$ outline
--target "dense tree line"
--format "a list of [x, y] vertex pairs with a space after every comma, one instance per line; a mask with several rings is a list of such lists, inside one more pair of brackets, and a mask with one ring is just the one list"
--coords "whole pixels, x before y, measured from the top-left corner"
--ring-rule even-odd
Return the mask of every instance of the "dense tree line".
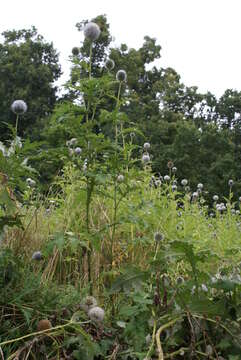
[[[164, 175], [168, 173], [167, 162], [172, 161], [178, 169], [177, 178], [188, 178], [193, 189], [200, 182], [204, 183], [204, 187], [211, 195], [218, 193], [228, 196], [228, 179], [233, 178], [235, 194], [241, 193], [241, 172], [240, 168], [241, 152], [241, 92], [228, 88], [219, 99], [209, 92], [202, 94], [196, 86], [189, 87], [182, 83], [179, 74], [172, 68], [157, 67], [156, 61], [161, 58], [161, 46], [156, 43], [156, 39], [146, 36], [142, 46], [138, 49], [129, 48], [125, 43], [116, 48], [111, 46], [111, 35], [106, 17], [101, 15], [93, 20], [100, 26], [101, 34], [98, 40], [92, 45], [91, 70], [94, 77], [99, 78], [104, 74], [113, 80], [113, 90], [117, 91], [115, 81], [115, 74], [118, 69], [124, 69], [128, 75], [127, 81], [122, 90], [121, 112], [128, 125], [138, 128], [135, 139], [140, 146], [147, 140], [151, 145], [152, 164], [153, 172]], [[25, 99], [30, 109], [23, 117], [20, 126], [20, 135], [43, 141], [41, 149], [35, 157], [35, 163], [42, 177], [42, 181], [48, 183], [60, 169], [64, 162], [65, 142], [73, 135], [67, 123], [80, 116], [85, 122], [85, 116], [81, 105], [84, 100], [81, 84], [88, 75], [86, 64], [89, 60], [89, 46], [87, 38], [80, 47], [74, 48], [70, 57], [72, 61], [71, 75], [64, 95], [58, 98], [57, 89], [54, 83], [61, 74], [57, 51], [39, 35], [36, 28], [30, 30], [8, 31], [3, 33], [4, 40], [0, 45], [0, 109], [1, 140], [6, 140], [9, 133], [6, 123], [13, 124], [14, 118], [10, 110], [11, 102], [18, 98]], [[108, 121], [108, 113], [113, 110], [113, 101], [110, 97], [94, 109], [90, 109], [100, 124], [95, 131], [102, 132], [111, 137], [112, 133]], [[107, 58], [112, 58], [116, 67], [110, 72], [103, 66]], [[81, 30], [87, 20], [76, 24], [77, 30]]]

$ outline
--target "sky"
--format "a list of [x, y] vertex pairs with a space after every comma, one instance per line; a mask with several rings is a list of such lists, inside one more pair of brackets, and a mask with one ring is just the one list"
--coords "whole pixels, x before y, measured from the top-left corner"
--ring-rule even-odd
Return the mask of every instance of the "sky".
[[210, 91], [218, 97], [222, 95], [227, 88], [232, 88], [241, 91], [241, 23], [240, 19], [241, 11], [241, 0], [235, 0], [123, 0], [119, 1], [111, 0], [70, 0], [66, 1], [56, 0], [6, 0], [1, 0], [0, 19], [0, 33], [6, 30], [28, 28], [34, 25], [47, 41], [51, 41], [60, 54], [60, 60], [64, 74], [60, 80], [60, 84], [68, 79], [70, 64], [68, 58], [74, 46], [79, 46], [83, 38], [83, 34], [77, 31], [75, 24], [85, 19], [91, 19], [102, 14], [106, 14], [114, 40], [113, 45], [118, 46], [122, 43], [126, 43], [128, 47], [137, 48], [141, 46], [145, 35], [155, 37], [158, 44], [162, 45], [161, 60], [157, 63], [162, 67], [173, 67], [181, 76], [181, 81], [188, 86], [197, 86], [201, 92]]

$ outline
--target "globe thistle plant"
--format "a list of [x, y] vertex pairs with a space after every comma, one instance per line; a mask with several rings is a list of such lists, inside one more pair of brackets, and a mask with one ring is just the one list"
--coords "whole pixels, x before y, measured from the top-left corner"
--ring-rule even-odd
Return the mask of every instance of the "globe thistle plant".
[[145, 164], [149, 163], [150, 161], [150, 157], [148, 153], [147, 154], [143, 154], [142, 158], [142, 162]]
[[177, 171], [177, 169], [174, 165], [172, 168], [172, 172], [175, 174]]
[[105, 314], [104, 310], [101, 308], [97, 306], [93, 307], [88, 311], [88, 316], [90, 319], [91, 320], [96, 323], [100, 323], [103, 322]]
[[80, 309], [81, 309], [87, 313], [89, 312], [89, 310], [97, 306], [97, 300], [92, 296], [87, 296], [84, 300], [80, 305]]
[[77, 138], [73, 138], [69, 140], [68, 145], [68, 146], [72, 147], [70, 146], [75, 146], [77, 143]]
[[182, 179], [181, 182], [182, 187], [183, 186], [187, 186], [188, 182], [188, 180], [186, 179]]
[[169, 175], [165, 175], [164, 178], [164, 180], [168, 182], [169, 180], [170, 182], [170, 176]]
[[174, 183], [172, 186], [172, 190], [173, 192], [177, 191], [177, 187]]
[[156, 232], [154, 235], [154, 239], [156, 243], [157, 241], [157, 243], [162, 241], [163, 239], [164, 241], [164, 235], [159, 232]]
[[146, 151], [150, 149], [150, 144], [151, 143], [147, 142], [146, 143], [145, 142], [143, 146], [144, 150], [146, 150]]
[[42, 254], [41, 251], [37, 251], [35, 252], [34, 252], [32, 256], [32, 260], [40, 261], [43, 257], [42, 258]]
[[92, 22], [90, 22], [85, 25], [84, 30], [83, 28], [85, 38], [93, 42], [94, 41], [96, 41], [99, 37], [101, 32], [99, 27], [96, 23]]
[[229, 187], [231, 188], [233, 186], [234, 182], [231, 178], [228, 182]]
[[33, 179], [29, 178], [28, 179], [27, 177], [26, 182], [29, 187], [33, 187], [37, 184], [36, 183]]
[[123, 82], [127, 80], [127, 75], [125, 70], [118, 70], [118, 72], [116, 74], [116, 80], [120, 82]]
[[110, 71], [114, 69], [115, 65], [115, 62], [111, 59], [109, 58], [106, 60], [104, 65], [106, 69]]
[[77, 47], [73, 47], [72, 49], [72, 53], [74, 56], [78, 56], [80, 52], [79, 48]]
[[198, 191], [199, 190], [202, 190], [203, 188], [203, 184], [201, 183], [200, 182], [197, 186]]
[[215, 202], [219, 200], [219, 196], [218, 195], [215, 195], [214, 194], [213, 199]]
[[124, 181], [124, 176], [121, 174], [119, 174], [117, 178], [117, 181], [120, 183]]
[[27, 110], [27, 104], [22, 100], [16, 100], [12, 103], [11, 108], [11, 109], [15, 114], [20, 115], [24, 114]]
[[83, 150], [79, 147], [76, 147], [74, 151], [74, 152], [76, 155], [80, 155], [82, 151]]

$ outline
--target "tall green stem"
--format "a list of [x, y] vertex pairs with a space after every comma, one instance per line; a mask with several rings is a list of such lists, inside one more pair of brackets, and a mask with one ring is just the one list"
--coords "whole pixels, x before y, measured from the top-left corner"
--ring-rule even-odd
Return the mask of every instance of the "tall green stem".
[[[117, 99], [116, 108], [117, 112], [118, 112], [120, 104], [120, 94], [121, 90], [122, 82], [119, 82], [119, 85]], [[116, 117], [115, 135], [116, 151], [117, 152], [118, 136], [118, 132], [117, 119]]]
[[18, 113], [16, 119], [16, 124], [15, 128], [16, 132], [16, 137], [17, 137], [18, 123], [19, 117]]
[[[92, 44], [93, 46], [92, 41], [90, 45], [89, 61], [89, 80], [91, 79], [92, 63]], [[89, 120], [89, 114], [90, 102], [88, 99], [87, 105], [87, 109], [86, 110], [87, 112], [86, 119], [87, 124]]]

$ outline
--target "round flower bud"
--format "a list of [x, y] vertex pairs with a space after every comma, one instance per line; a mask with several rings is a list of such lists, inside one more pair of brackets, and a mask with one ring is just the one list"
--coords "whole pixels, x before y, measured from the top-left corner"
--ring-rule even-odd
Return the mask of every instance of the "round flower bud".
[[176, 173], [177, 169], [175, 166], [173, 167], [172, 168], [172, 172], [175, 173]]
[[92, 307], [88, 312], [88, 317], [94, 322], [99, 323], [103, 321], [104, 319], [105, 312], [104, 311], [102, 308], [95, 306], [97, 307]]
[[80, 309], [84, 310], [87, 314], [88, 313], [90, 309], [97, 306], [97, 300], [92, 296], [87, 296], [84, 300], [80, 305]]
[[194, 199], [198, 198], [199, 195], [198, 192], [193, 192], [192, 197]]
[[143, 154], [142, 158], [142, 162], [145, 164], [149, 162], [150, 162], [150, 158], [149, 154]]
[[90, 39], [88, 40], [94, 41], [98, 39], [100, 35], [101, 32], [99, 27], [96, 23], [92, 22], [90, 22], [86, 24], [83, 31], [84, 31], [84, 34], [85, 38]]
[[150, 143], [146, 142], [146, 144], [145, 142], [143, 146], [144, 150], [149, 150], [150, 148]]
[[51, 329], [52, 327], [52, 326], [51, 322], [47, 319], [42, 319], [44, 320], [40, 320], [37, 325], [37, 331], [41, 331]]
[[152, 337], [149, 333], [145, 338], [146, 344], [149, 345], [151, 343]]
[[159, 179], [155, 181], [155, 185], [156, 187], [160, 187], [162, 183], [160, 179]]
[[160, 241], [164, 240], [164, 235], [158, 232], [157, 231], [154, 235], [154, 240], [157, 242], [162, 242]]
[[182, 179], [181, 182], [182, 187], [183, 186], [187, 186], [188, 182], [188, 180], [186, 179]]
[[72, 53], [74, 56], [78, 56], [80, 52], [78, 47], [73, 47], [72, 49]]
[[218, 201], [219, 200], [219, 196], [218, 195], [214, 195], [213, 198], [214, 201]]
[[32, 260], [37, 260], [38, 261], [42, 259], [43, 258], [42, 255], [41, 251], [38, 251], [34, 252], [32, 256]]
[[120, 82], [126, 81], [127, 79], [127, 75], [125, 70], [119, 70], [116, 74], [116, 80]]
[[234, 182], [231, 178], [228, 182], [228, 184], [231, 188], [233, 186]]
[[205, 355], [211, 356], [213, 354], [213, 350], [212, 346], [208, 344], [206, 347], [205, 353], [207, 354]]
[[172, 190], [173, 192], [177, 191], [177, 187], [174, 183], [174, 185], [172, 185]]
[[167, 166], [169, 169], [172, 169], [174, 165], [172, 161], [168, 161]]
[[185, 189], [186, 192], [189, 192], [190, 191], [190, 187], [188, 186], [186, 186]]
[[105, 66], [106, 69], [110, 71], [114, 69], [115, 64], [113, 60], [109, 58], [105, 61], [104, 67]]
[[12, 103], [11, 108], [11, 109], [15, 114], [20, 115], [26, 112], [27, 111], [27, 107], [26, 103], [22, 100], [16, 100]]
[[76, 155], [80, 155], [82, 151], [83, 150], [79, 147], [76, 147], [74, 151]]
[[169, 175], [165, 175], [164, 178], [165, 181], [170, 181], [170, 176]]
[[68, 144], [70, 145], [68, 146], [73, 146], [77, 144], [77, 139], [75, 138], [71, 138], [73, 139], [69, 140]]
[[198, 189], [201, 190], [203, 189], [203, 184], [201, 183], [200, 182], [197, 186]]
[[207, 292], [208, 292], [208, 289], [206, 285], [205, 284], [201, 284], [201, 287], [202, 291]]
[[119, 182], [123, 182], [124, 180], [124, 176], [121, 174], [119, 174], [117, 178], [118, 183]]
[[27, 178], [26, 181], [28, 185], [28, 186], [33, 187], [37, 184], [36, 183], [33, 179], [29, 178]]
[[177, 276], [176, 282], [178, 285], [182, 285], [184, 282], [184, 281], [183, 277], [179, 276], [178, 278]]

